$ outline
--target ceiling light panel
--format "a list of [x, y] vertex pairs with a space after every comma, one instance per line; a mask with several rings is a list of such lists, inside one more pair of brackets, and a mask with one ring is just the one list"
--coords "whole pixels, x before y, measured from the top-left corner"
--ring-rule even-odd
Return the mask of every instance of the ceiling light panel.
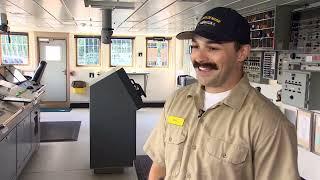
[[156, 26], [157, 27], [162, 26], [168, 23], [184, 23], [189, 21], [192, 20], [192, 24], [196, 25], [197, 22], [198, 21], [193, 19], [199, 18], [207, 11], [212, 8], [218, 6], [226, 6], [238, 3], [241, 1], [237, 0], [216, 0], [214, 1], [202, 1], [202, 3], [197, 4], [190, 8], [188, 8], [172, 16], [154, 23], [148, 25]]
[[32, 0], [35, 1], [40, 6], [46, 10], [44, 11], [46, 11], [56, 18], [59, 19], [72, 19], [72, 17], [66, 10], [64, 6], [61, 2], [62, 1], [54, 0]]
[[100, 20], [101, 22], [101, 10], [98, 8], [85, 7], [84, 2], [83, 0], [64, 0], [64, 2], [70, 13], [71, 13], [75, 20], [89, 20], [96, 21]]
[[16, 6], [22, 9], [31, 15], [37, 18], [52, 18], [52, 15], [51, 15], [44, 10], [38, 3], [32, 0], [10, 0], [10, 4], [11, 3]]
[[193, 7], [203, 2], [195, 2], [181, 1], [177, 1], [165, 9], [147, 19], [141, 23], [137, 24], [136, 27], [140, 28], [148, 26], [169, 18], [184, 11]]
[[150, 0], [145, 3], [145, 4], [128, 19], [130, 21], [142, 21], [149, 17], [168, 7], [176, 1], [174, 0]]

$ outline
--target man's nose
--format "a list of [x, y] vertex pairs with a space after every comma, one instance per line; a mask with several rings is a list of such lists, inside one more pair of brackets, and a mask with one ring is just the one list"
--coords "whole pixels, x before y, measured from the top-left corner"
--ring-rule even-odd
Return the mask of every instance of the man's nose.
[[206, 49], [204, 48], [199, 48], [199, 50], [197, 54], [197, 58], [198, 62], [205, 61], [209, 60], [208, 59], [208, 53]]

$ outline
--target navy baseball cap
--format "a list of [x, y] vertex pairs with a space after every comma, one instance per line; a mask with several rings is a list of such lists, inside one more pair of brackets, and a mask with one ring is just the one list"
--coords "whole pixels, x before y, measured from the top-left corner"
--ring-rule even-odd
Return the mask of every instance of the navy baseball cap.
[[192, 39], [196, 35], [215, 41], [220, 42], [227, 42], [236, 41], [242, 44], [250, 44], [250, 28], [249, 24], [246, 19], [242, 16], [236, 11], [230, 8], [221, 7], [217, 7], [212, 9], [205, 13], [198, 23], [194, 31], [187, 31], [179, 33], [176, 37], [181, 40], [188, 39]]

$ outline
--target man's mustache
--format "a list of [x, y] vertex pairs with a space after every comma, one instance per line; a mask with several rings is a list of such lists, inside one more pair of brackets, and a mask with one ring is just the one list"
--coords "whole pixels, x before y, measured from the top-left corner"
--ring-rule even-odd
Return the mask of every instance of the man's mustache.
[[195, 62], [191, 62], [193, 63], [193, 67], [196, 68], [198, 68], [200, 66], [207, 68], [214, 69], [214, 70], [218, 70], [219, 69], [217, 65], [218, 64], [212, 63], [200, 63], [196, 61], [193, 61]]

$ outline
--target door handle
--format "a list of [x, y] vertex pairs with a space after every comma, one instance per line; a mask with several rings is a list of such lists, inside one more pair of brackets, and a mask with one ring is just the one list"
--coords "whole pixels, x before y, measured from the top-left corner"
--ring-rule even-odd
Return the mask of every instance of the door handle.
[[39, 130], [39, 122], [38, 118], [39, 118], [37, 114], [34, 118], [34, 135], [37, 135], [39, 131], [38, 128]]

